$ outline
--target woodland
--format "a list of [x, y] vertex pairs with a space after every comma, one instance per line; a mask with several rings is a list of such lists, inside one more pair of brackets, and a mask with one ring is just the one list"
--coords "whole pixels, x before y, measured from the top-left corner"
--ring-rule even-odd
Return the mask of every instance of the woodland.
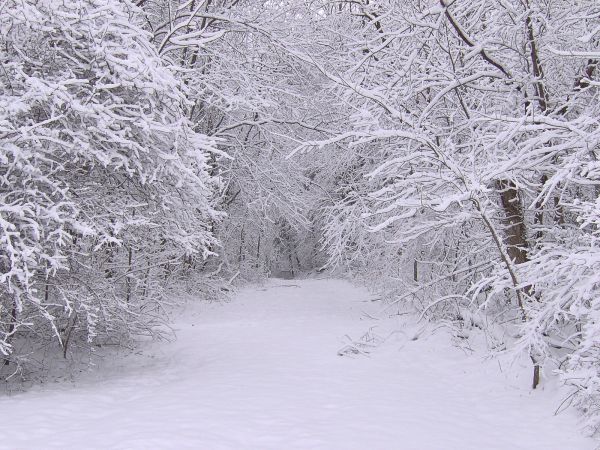
[[305, 276], [321, 271], [352, 279], [377, 291], [390, 314], [411, 313], [416, 319], [442, 324], [459, 337], [466, 329], [485, 334], [491, 353], [525, 354], [531, 362], [531, 387], [536, 390], [547, 374], [556, 374], [573, 392], [564, 402], [582, 412], [592, 434], [600, 423], [600, 2], [591, 0], [0, 0], [0, 378], [11, 382], [44, 364], [34, 354], [62, 360], [101, 346], [119, 346], [169, 336], [169, 312], [183, 295], [219, 300], [237, 286], [276, 276]]

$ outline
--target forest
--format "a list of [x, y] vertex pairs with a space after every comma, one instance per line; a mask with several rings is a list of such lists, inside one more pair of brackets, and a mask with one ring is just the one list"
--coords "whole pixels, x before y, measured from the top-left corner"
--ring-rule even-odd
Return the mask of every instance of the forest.
[[530, 364], [529, 388], [540, 389], [552, 374], [571, 390], [565, 404], [580, 412], [591, 435], [600, 427], [600, 2], [589, 0], [0, 0], [0, 378], [9, 383], [56, 360], [92, 352], [100, 346], [130, 346], [141, 340], [170, 339], [170, 314], [185, 295], [216, 302], [243, 286], [273, 277], [300, 278], [322, 273], [351, 279], [378, 294], [386, 314], [409, 314], [414, 320], [443, 325], [459, 338], [467, 331], [486, 335], [490, 355], [525, 355]]

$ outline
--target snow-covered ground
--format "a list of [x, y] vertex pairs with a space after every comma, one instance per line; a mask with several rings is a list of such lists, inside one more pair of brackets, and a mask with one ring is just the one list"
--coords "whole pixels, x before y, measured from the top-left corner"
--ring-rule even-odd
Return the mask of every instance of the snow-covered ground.
[[503, 366], [497, 361], [483, 360], [479, 354], [468, 354], [452, 345], [443, 330], [414, 339], [416, 328], [409, 325], [367, 355], [337, 356], [348, 342], [347, 335], [357, 339], [377, 323], [364, 315], [379, 308], [368, 292], [337, 280], [277, 281], [258, 288], [242, 290], [233, 301], [223, 304], [191, 303], [176, 324], [177, 342], [153, 344], [136, 357], [102, 365], [96, 375], [78, 381], [37, 388], [26, 393], [0, 398], [0, 448], [5, 449], [251, 449], [462, 449], [522, 449], [594, 449], [596, 443], [579, 435], [576, 416], [571, 410], [554, 417], [560, 398], [554, 389], [529, 390], [529, 367]]

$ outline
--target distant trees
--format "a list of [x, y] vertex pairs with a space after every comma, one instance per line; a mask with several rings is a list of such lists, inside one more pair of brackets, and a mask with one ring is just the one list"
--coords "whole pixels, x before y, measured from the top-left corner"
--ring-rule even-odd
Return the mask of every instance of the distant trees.
[[217, 199], [217, 207], [227, 213], [228, 218], [214, 228], [215, 236], [225, 244], [218, 250], [222, 273], [232, 277], [239, 271], [242, 278], [259, 277], [288, 264], [292, 251], [295, 269], [309, 268], [312, 264], [305, 251], [289, 241], [280, 239], [281, 234], [311, 234], [310, 239], [318, 240], [318, 232], [308, 233], [311, 228], [307, 214], [313, 201], [309, 174], [311, 165], [285, 158], [300, 140], [321, 134], [328, 120], [329, 110], [311, 97], [320, 75], [313, 71], [310, 64], [295, 56], [292, 50], [299, 45], [298, 36], [302, 36], [304, 19], [312, 14], [296, 2], [272, 4], [231, 0], [208, 1], [144, 2], [142, 8], [155, 45], [184, 86], [187, 99], [192, 105], [188, 112], [193, 128], [217, 139], [219, 148], [228, 154], [229, 158], [214, 158], [212, 174], [220, 176], [222, 187]]

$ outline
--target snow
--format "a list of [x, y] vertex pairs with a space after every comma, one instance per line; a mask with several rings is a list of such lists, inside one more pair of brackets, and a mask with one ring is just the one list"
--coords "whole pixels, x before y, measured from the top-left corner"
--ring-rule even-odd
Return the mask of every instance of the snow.
[[579, 435], [577, 418], [573, 411], [552, 415], [561, 400], [554, 387], [531, 392], [528, 367], [485, 359], [477, 352], [466, 352], [452, 344], [446, 332], [419, 333], [422, 326], [410, 325], [406, 318], [399, 318], [400, 331], [366, 354], [338, 356], [338, 351], [348, 344], [348, 336], [357, 339], [379, 323], [366, 316], [382, 309], [369, 292], [342, 280], [273, 280], [264, 286], [243, 289], [230, 303], [190, 302], [176, 324], [178, 339], [171, 343], [155, 343], [144, 348], [138, 356], [101, 364], [96, 373], [73, 382], [50, 385], [0, 399], [2, 415], [1, 449], [77, 448], [148, 449], [426, 449], [594, 449], [595, 442]]

